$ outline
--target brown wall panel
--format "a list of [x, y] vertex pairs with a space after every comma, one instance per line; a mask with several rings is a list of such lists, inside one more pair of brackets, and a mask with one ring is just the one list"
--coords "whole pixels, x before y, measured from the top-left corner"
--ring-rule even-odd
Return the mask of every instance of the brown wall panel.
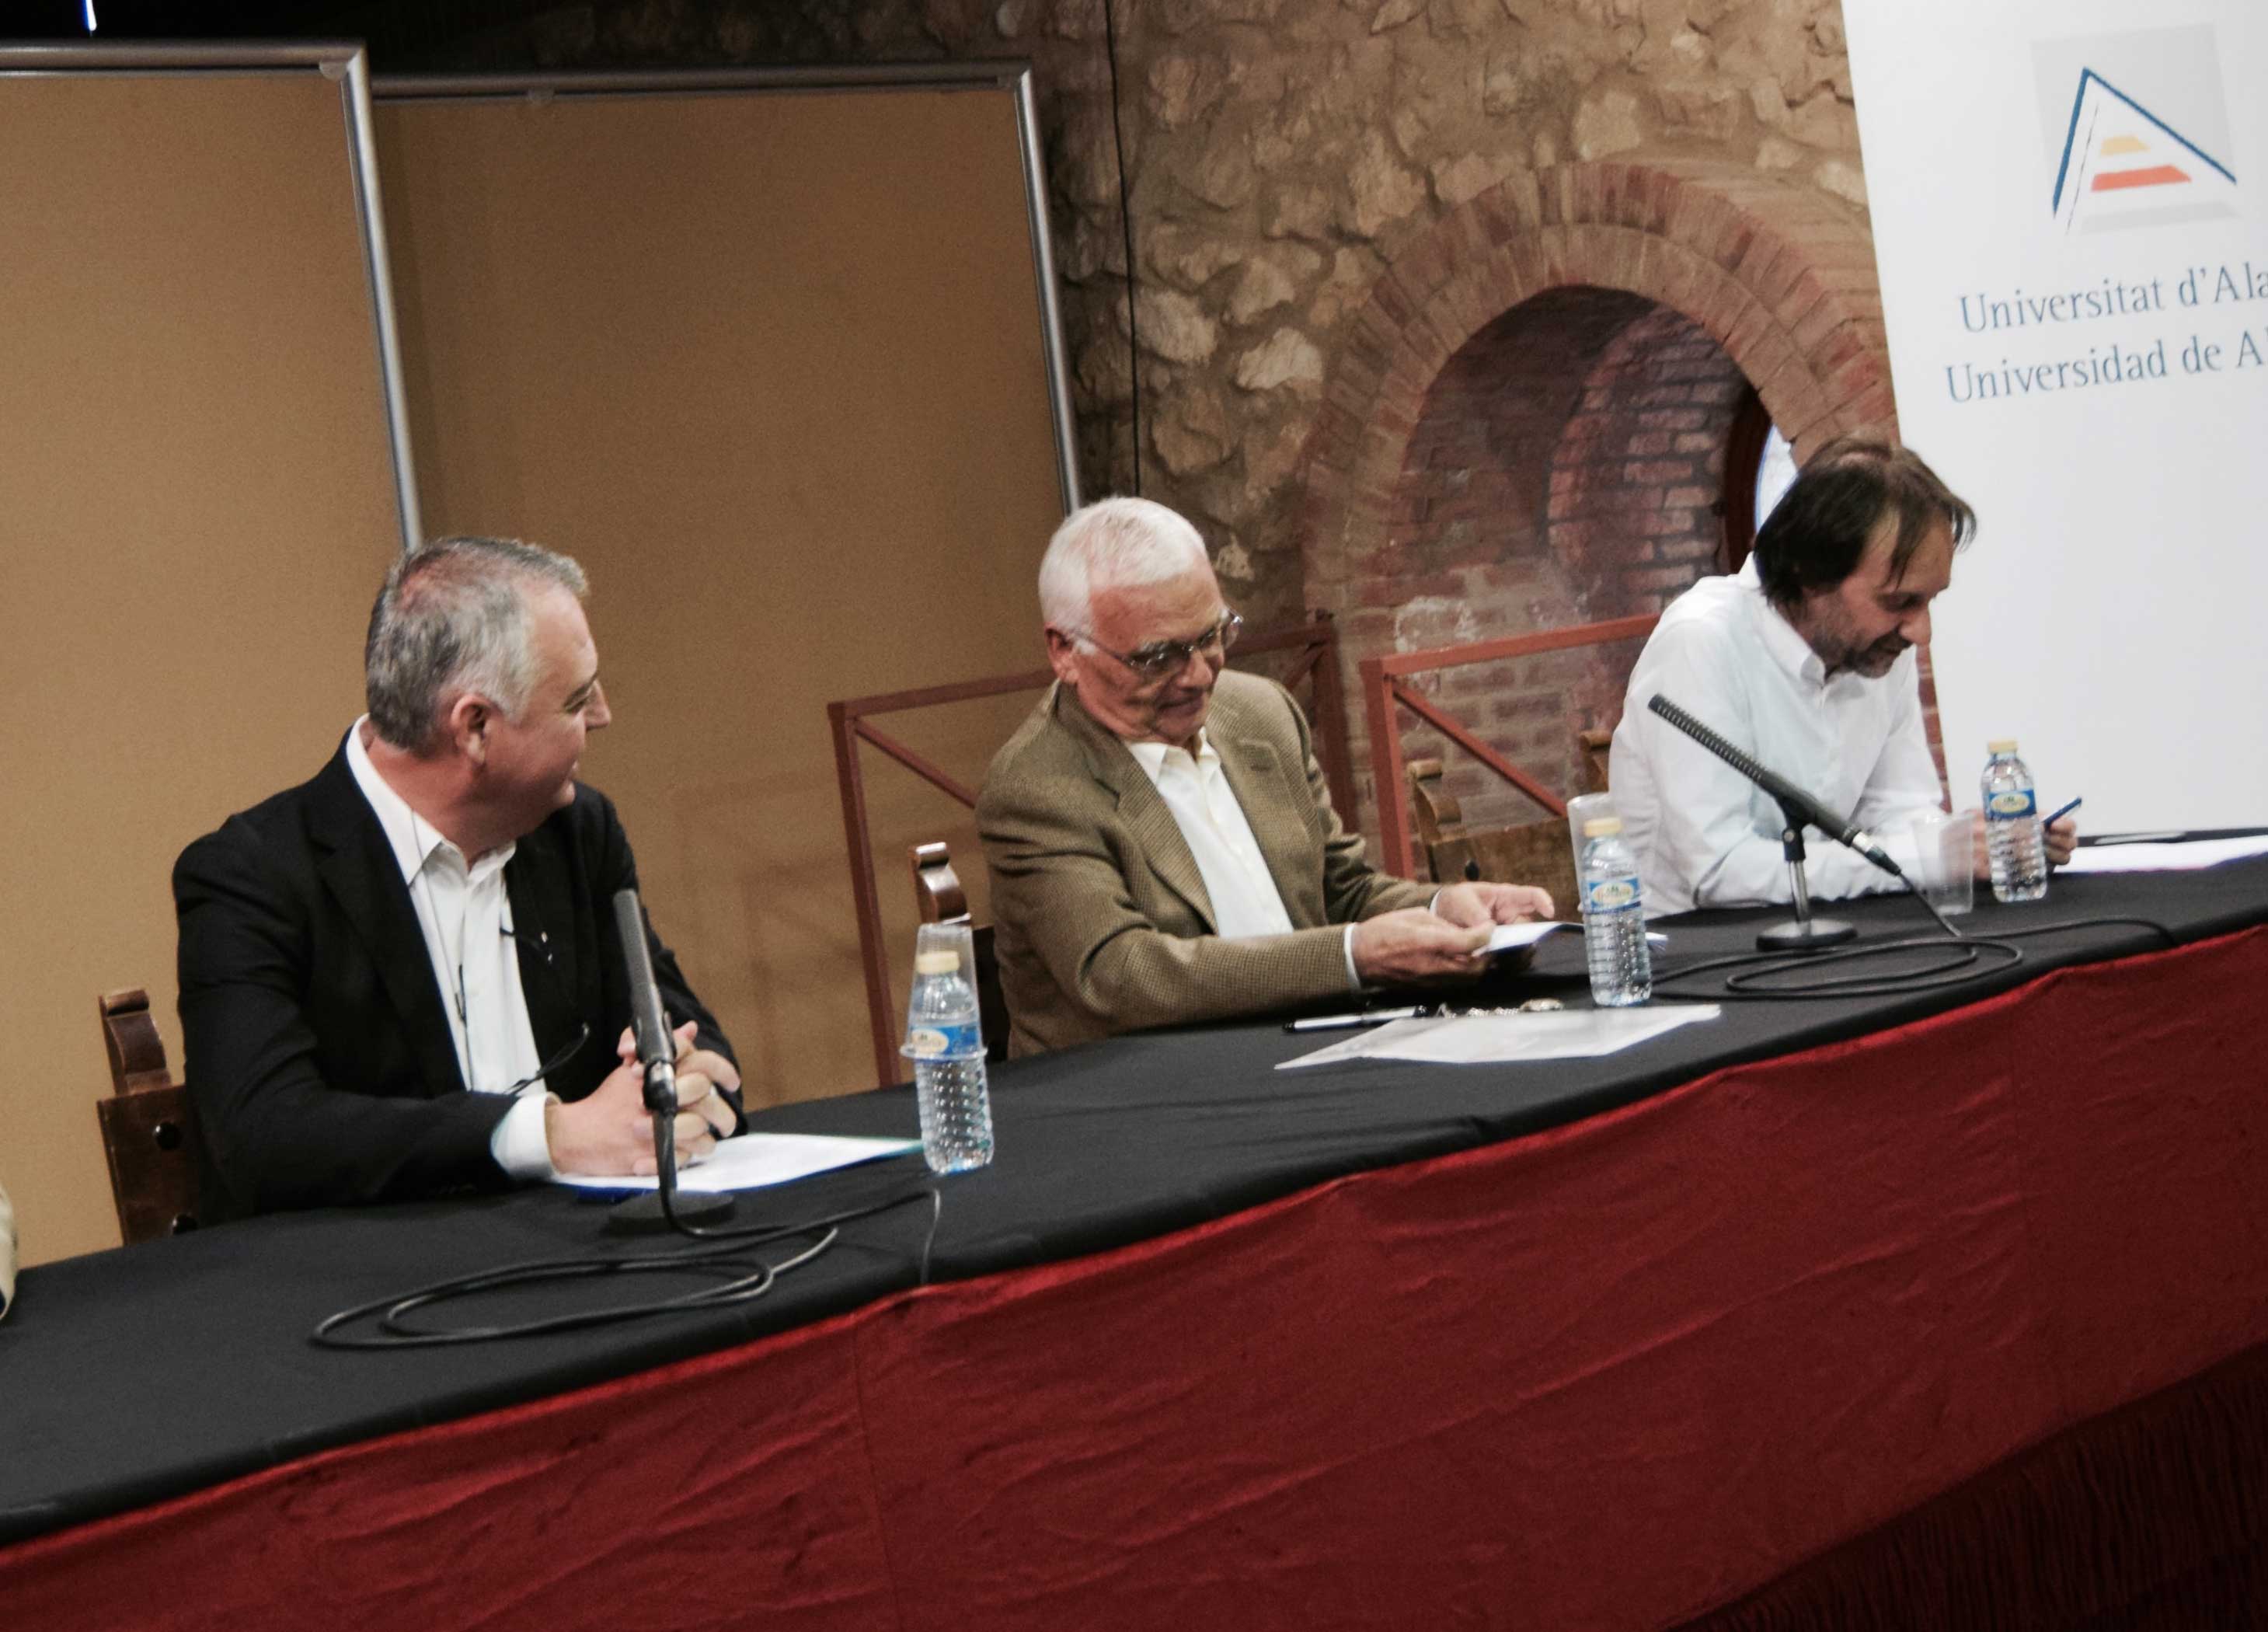
[[43, 1260], [115, 1244], [117, 1234], [92, 1102], [109, 1088], [94, 1003], [101, 988], [144, 985], [178, 1070], [170, 866], [182, 846], [228, 814], [314, 772], [359, 710], [360, 633], [372, 590], [400, 543], [378, 353], [341, 86], [308, 68], [266, 73], [77, 73], [0, 80], [0, 221], [10, 223], [0, 263], [0, 1033], [17, 1040], [16, 1067], [0, 1076], [0, 1180], [16, 1202], [26, 1259]]
[[[622, 807], [657, 920], [736, 1041], [758, 1103], [866, 1089], [873, 1074], [825, 705], [828, 700], [1035, 667], [1041, 660], [1033, 572], [1062, 507], [1015, 100], [1007, 88], [561, 96], [555, 100], [393, 100], [380, 85], [377, 132], [425, 530], [520, 535], [575, 554], [593, 577], [591, 617], [616, 724], [586, 754], [584, 773]], [[983, 866], [959, 808], [870, 751], [870, 793], [893, 955], [909, 955], [913, 910], [902, 855], [916, 839], [947, 837], [981, 895]], [[1022, 698], [887, 723], [971, 784], [1026, 706]]]

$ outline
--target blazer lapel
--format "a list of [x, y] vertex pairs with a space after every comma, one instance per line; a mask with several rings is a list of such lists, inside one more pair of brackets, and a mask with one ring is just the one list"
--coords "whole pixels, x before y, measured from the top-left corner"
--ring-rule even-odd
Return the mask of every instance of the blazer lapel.
[[1057, 713], [1081, 741], [1093, 775], [1115, 796], [1121, 816], [1139, 845], [1152, 872], [1201, 919], [1208, 933], [1218, 934], [1217, 919], [1199, 869], [1171, 811], [1123, 742], [1095, 723], [1078, 700], [1076, 692], [1057, 683]]
[[[520, 840], [504, 871], [523, 992], [539, 1058], [548, 1060], [571, 1040], [581, 1024], [575, 941], [571, 924], [552, 921], [560, 905], [571, 899], [569, 875], [549, 822]], [[570, 1074], [563, 1065], [556, 1074], [564, 1078]]]
[[310, 802], [310, 832], [316, 846], [318, 871], [370, 958], [414, 1052], [423, 1081], [434, 1094], [464, 1088], [438, 984], [397, 861], [341, 749], [317, 779]]
[[1315, 927], [1323, 922], [1314, 838], [1300, 809], [1289, 803], [1288, 782], [1275, 746], [1257, 738], [1232, 738], [1216, 743], [1228, 783], [1251, 830], [1294, 928]]

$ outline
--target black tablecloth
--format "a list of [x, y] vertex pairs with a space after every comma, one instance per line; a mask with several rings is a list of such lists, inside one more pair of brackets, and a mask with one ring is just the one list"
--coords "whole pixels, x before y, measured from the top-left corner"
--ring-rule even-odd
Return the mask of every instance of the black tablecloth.
[[[578, 1194], [549, 1188], [509, 1195], [269, 1217], [26, 1271], [17, 1311], [0, 1329], [0, 1543], [202, 1487], [327, 1448], [556, 1392], [819, 1319], [914, 1284], [931, 1217], [924, 1205], [854, 1224], [838, 1246], [749, 1305], [568, 1335], [446, 1349], [345, 1354], [311, 1347], [308, 1331], [335, 1309], [519, 1259], [656, 1251], [601, 1236], [600, 1207]], [[993, 1081], [999, 1154], [991, 1169], [946, 1181], [929, 1266], [932, 1279], [968, 1277], [1093, 1252], [1179, 1230], [1350, 1172], [1444, 1154], [1599, 1114], [1720, 1067], [1885, 1029], [2009, 988], [2053, 968], [2206, 938], [2268, 919], [2268, 860], [2196, 873], [2063, 877], [2044, 904], [2007, 909], [1984, 899], [1962, 926], [1970, 935], [2058, 927], [2019, 941], [2024, 958], [1958, 986], [1901, 995], [1727, 1004], [1722, 1017], [1602, 1060], [1440, 1068], [1366, 1062], [1279, 1073], [1273, 1067], [1344, 1034], [1292, 1037], [1273, 1022], [1135, 1036], [998, 1068]], [[927, 1179], [917, 1156], [832, 1174], [742, 1199], [741, 1222], [792, 1221], [918, 1189]], [[756, 1118], [759, 1129], [907, 1136], [916, 1123], [909, 1089], [785, 1106]], [[1679, 968], [1751, 947], [1756, 927], [1786, 917], [1768, 910], [1664, 920], [1672, 944], [1656, 956], [1658, 983], [1697, 996], [1715, 977], [1680, 983]], [[1584, 1001], [1578, 939], [1550, 942], [1511, 995]], [[1878, 898], [1837, 905], [1873, 942], [1931, 927], [1914, 903]], [[513, 1303], [514, 1315], [579, 1306], [615, 1293], [583, 1285]], [[2199, 993], [2199, 1001], [2253, 1001], [2255, 994]]]

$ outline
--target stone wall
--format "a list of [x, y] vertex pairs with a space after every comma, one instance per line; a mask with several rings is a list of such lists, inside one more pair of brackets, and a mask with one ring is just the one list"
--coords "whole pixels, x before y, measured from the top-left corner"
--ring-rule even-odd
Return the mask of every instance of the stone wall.
[[1506, 176], [1616, 154], [1707, 158], [1787, 177], [1863, 221], [1863, 192], [1838, 0], [1112, 0], [1119, 86], [1115, 121], [1103, 0], [595, 0], [449, 47], [423, 66], [500, 69], [1028, 57], [1035, 65], [1086, 488], [1093, 496], [1134, 486], [1136, 367], [1130, 355], [1121, 163], [1132, 206], [1143, 491], [1189, 513], [1208, 533], [1229, 594], [1262, 622], [1294, 616], [1308, 602], [1301, 556], [1303, 467], [1328, 372], [1357, 311], [1404, 244]]

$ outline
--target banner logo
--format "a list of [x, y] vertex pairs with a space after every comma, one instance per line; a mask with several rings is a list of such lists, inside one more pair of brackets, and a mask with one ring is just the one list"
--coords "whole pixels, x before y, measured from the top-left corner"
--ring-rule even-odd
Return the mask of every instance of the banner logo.
[[2036, 46], [2033, 55], [2052, 172], [2051, 217], [2065, 234], [2166, 225], [2238, 214], [2238, 181], [2227, 160], [2231, 149], [2218, 44], [2211, 26], [2059, 41]]

